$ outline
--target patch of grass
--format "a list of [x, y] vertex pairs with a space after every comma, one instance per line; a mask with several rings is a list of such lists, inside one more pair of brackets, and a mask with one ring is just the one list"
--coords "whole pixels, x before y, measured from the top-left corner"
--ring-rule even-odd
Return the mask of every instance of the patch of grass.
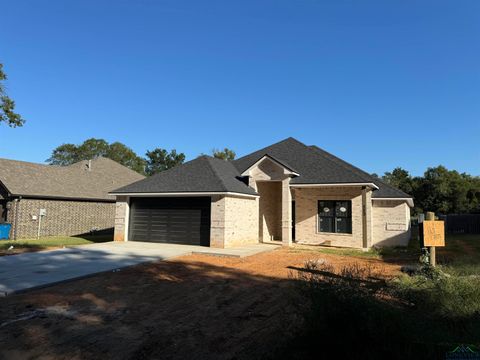
[[437, 263], [439, 264], [440, 268], [447, 272], [457, 276], [478, 275], [480, 276], [480, 234], [461, 234], [459, 235], [447, 235], [446, 240], [446, 246], [437, 250]]
[[445, 274], [432, 278], [420, 275], [410, 277], [406, 275], [393, 279], [385, 278], [380, 270], [353, 264], [337, 270], [326, 262], [307, 262], [298, 278], [299, 289], [308, 300], [301, 305], [304, 312], [305, 328], [283, 347], [276, 358], [289, 359], [322, 358], [374, 359], [445, 358], [445, 353], [452, 350], [459, 344], [471, 344], [480, 347], [480, 278], [475, 278]]
[[367, 258], [380, 258], [381, 254], [381, 252], [377, 249], [371, 249], [367, 251], [365, 251], [354, 249], [348, 249], [330, 248], [322, 247], [324, 248], [319, 248], [317, 251], [321, 253], [352, 257]]
[[[41, 251], [50, 248], [61, 247], [65, 247], [111, 241], [113, 240], [111, 235], [87, 235], [83, 236], [76, 236], [74, 237], [66, 236], [46, 237], [38, 239], [24, 239], [18, 240], [0, 241], [0, 255], [26, 251]], [[7, 250], [12, 246], [14, 247], [11, 251]]]

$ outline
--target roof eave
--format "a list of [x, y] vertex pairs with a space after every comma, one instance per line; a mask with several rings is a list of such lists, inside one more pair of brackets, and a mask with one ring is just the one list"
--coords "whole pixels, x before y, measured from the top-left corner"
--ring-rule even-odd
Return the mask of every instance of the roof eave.
[[223, 195], [243, 197], [252, 198], [257, 198], [261, 195], [255, 194], [250, 194], [231, 191], [204, 191], [190, 192], [185, 192], [111, 192], [108, 194], [115, 196], [123, 196], [146, 197], [175, 197], [202, 196]]
[[290, 184], [290, 187], [335, 187], [348, 186], [346, 187], [355, 186], [367, 186], [372, 188], [373, 189], [379, 189], [379, 187], [373, 183], [367, 183], [364, 182], [360, 183], [306, 183], [294, 184]]

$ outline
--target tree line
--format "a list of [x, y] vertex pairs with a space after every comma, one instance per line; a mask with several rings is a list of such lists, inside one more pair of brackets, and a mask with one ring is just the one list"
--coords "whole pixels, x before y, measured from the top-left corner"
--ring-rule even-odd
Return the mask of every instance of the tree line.
[[470, 175], [466, 173], [460, 173], [455, 170], [449, 170], [445, 167], [440, 165], [436, 167], [431, 167], [426, 170], [422, 176], [413, 176], [406, 170], [399, 167], [390, 172], [386, 172], [382, 177], [385, 182], [413, 196], [415, 205], [413, 213], [422, 213], [426, 211], [432, 211], [438, 214], [451, 214], [480, 213], [480, 177]]
[[[161, 148], [157, 148], [147, 151], [144, 157], [137, 155], [133, 150], [122, 143], [118, 142], [109, 143], [103, 139], [90, 138], [78, 145], [69, 143], [61, 145], [54, 149], [51, 156], [47, 161], [51, 165], [67, 166], [82, 160], [87, 160], [99, 157], [104, 157], [109, 158], [141, 174], [149, 176], [153, 175], [159, 172], [167, 170], [184, 162], [186, 157], [184, 153], [178, 153], [176, 149], [168, 150]], [[235, 152], [227, 148], [222, 150], [213, 149], [211, 153], [213, 157], [225, 160], [233, 160], [236, 156]]]

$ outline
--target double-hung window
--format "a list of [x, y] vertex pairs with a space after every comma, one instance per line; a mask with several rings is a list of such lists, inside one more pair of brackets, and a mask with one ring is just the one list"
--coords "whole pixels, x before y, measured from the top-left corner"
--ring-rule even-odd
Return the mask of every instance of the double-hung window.
[[318, 203], [318, 232], [337, 233], [341, 233], [352, 234], [351, 200], [331, 201], [326, 201], [320, 200]]

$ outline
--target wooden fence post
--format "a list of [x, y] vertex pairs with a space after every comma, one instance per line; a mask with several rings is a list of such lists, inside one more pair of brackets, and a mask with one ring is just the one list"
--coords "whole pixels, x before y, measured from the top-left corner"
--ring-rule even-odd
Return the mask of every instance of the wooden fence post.
[[[435, 246], [431, 246], [429, 247], [430, 265], [434, 267], [436, 266], [436, 251]], [[434, 221], [435, 219], [435, 213], [433, 212], [426, 212], [425, 220], [429, 220]]]

